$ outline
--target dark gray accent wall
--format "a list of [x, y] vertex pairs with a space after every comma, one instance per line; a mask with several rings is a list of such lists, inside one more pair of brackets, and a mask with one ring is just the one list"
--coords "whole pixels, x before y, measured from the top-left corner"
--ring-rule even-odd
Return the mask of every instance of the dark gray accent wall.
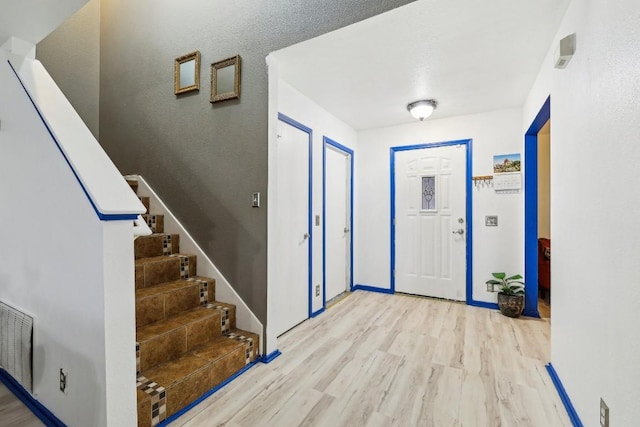
[[[219, 0], [154, 1], [101, 0], [100, 141], [122, 172], [142, 174], [177, 216], [262, 322], [266, 322], [267, 258], [267, 195], [268, 79], [265, 58], [271, 52], [359, 21], [411, 2], [407, 0], [347, 0], [239, 1]], [[241, 99], [217, 104], [209, 104], [210, 80], [210, 64], [237, 54], [242, 58]], [[200, 92], [175, 96], [173, 92], [173, 62], [175, 58], [198, 49], [202, 56]], [[251, 208], [251, 194], [254, 190], [262, 193], [262, 207]]]
[[99, 130], [99, 105], [100, 39], [100, 0], [90, 0], [89, 2], [37, 45], [36, 56], [43, 64], [92, 133], [97, 139]]

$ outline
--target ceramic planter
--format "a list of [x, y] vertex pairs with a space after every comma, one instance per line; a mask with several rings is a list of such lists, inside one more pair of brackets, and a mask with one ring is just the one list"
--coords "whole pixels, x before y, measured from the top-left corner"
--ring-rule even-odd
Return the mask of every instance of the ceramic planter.
[[498, 303], [500, 310], [502, 314], [509, 317], [516, 318], [520, 316], [524, 308], [524, 295], [508, 295], [501, 292], [498, 295]]

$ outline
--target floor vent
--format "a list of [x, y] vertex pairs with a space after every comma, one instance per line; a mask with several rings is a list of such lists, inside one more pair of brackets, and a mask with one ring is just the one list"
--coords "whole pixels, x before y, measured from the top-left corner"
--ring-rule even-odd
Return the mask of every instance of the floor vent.
[[28, 391], [32, 393], [32, 360], [33, 318], [30, 316], [15, 309], [10, 306], [0, 302], [0, 367], [5, 370]]

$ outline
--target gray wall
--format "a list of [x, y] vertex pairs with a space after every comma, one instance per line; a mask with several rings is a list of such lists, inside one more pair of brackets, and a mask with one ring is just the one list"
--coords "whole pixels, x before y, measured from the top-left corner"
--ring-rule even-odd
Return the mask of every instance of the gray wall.
[[90, 0], [86, 5], [37, 45], [36, 56], [40, 60], [81, 117], [94, 136], [98, 139], [99, 125], [99, 92], [100, 84], [99, 80], [100, 62], [100, 0]]
[[[146, 178], [260, 319], [266, 323], [267, 210], [267, 127], [268, 84], [265, 58], [271, 52], [359, 21], [408, 3], [413, 0], [350, 0], [230, 1], [226, 0], [152, 1], [102, 0], [100, 6], [100, 69], [99, 126], [100, 142], [123, 173], [140, 173]], [[242, 91], [240, 99], [217, 104], [209, 104], [210, 64], [237, 54], [242, 56]], [[173, 62], [174, 58], [199, 49], [202, 56], [200, 92], [174, 96], [173, 91]], [[259, 190], [263, 195], [261, 209], [250, 208], [250, 195]], [[70, 78], [79, 71], [70, 60], [58, 65], [71, 67]]]

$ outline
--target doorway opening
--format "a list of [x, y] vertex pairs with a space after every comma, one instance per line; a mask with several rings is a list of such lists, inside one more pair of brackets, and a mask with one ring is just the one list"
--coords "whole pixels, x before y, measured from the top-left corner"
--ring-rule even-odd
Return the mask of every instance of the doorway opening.
[[539, 222], [539, 206], [538, 157], [539, 133], [550, 120], [550, 97], [548, 97], [525, 134], [525, 160], [524, 164], [525, 168], [525, 246], [524, 250], [525, 256], [525, 307], [522, 315], [533, 317], [540, 317], [538, 306], [539, 280]]
[[549, 119], [538, 133], [537, 145], [538, 151], [538, 287], [539, 291], [538, 302], [538, 310], [542, 318], [550, 318], [551, 256], [550, 202], [550, 142], [551, 144], [550, 131], [551, 122]]

